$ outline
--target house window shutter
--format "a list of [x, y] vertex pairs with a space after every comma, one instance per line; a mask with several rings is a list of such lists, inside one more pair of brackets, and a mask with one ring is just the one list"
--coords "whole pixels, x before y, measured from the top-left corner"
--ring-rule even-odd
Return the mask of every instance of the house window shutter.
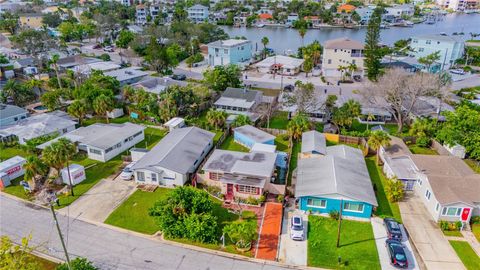
[[259, 195], [260, 193], [260, 188], [257, 187], [256, 190], [256, 194]]
[[235, 189], [238, 193], [239, 188], [238, 185], [235, 185]]

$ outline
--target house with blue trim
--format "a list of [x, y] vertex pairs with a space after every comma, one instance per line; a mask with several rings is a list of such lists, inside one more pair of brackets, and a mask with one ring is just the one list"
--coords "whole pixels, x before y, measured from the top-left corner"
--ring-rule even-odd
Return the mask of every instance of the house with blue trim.
[[299, 159], [297, 170], [297, 182], [295, 188], [295, 195], [299, 200], [299, 208], [304, 211], [310, 211], [314, 214], [328, 215], [332, 211], [341, 211], [344, 217], [367, 219], [371, 217], [373, 209], [378, 205], [362, 151], [359, 149], [344, 145], [328, 146], [326, 155]]
[[272, 135], [251, 125], [243, 125], [245, 126], [238, 127], [234, 129], [234, 141], [250, 149], [254, 146], [255, 143], [271, 145], [274, 145], [275, 136]]

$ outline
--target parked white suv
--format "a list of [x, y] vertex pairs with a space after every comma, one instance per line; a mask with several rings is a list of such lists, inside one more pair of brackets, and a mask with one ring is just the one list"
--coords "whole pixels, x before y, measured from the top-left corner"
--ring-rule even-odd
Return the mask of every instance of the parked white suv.
[[124, 180], [131, 180], [133, 176], [133, 170], [131, 169], [135, 164], [137, 162], [132, 162], [126, 166], [122, 171], [120, 175], [120, 178]]
[[290, 236], [292, 240], [294, 240], [303, 241], [305, 237], [304, 234], [304, 229], [302, 217], [298, 216], [293, 216], [291, 219]]

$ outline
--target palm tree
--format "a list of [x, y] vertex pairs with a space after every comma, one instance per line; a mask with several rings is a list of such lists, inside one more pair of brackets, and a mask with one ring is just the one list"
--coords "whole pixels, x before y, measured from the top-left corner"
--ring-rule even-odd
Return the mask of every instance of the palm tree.
[[42, 152], [42, 158], [43, 162], [49, 166], [57, 171], [57, 177], [58, 177], [61, 169], [65, 167], [65, 164], [67, 164], [69, 159], [75, 154], [76, 150], [75, 146], [72, 142], [65, 138], [61, 138], [55, 142], [46, 147]]
[[337, 70], [341, 72], [341, 80], [344, 81], [345, 79], [344, 75], [345, 71], [349, 68], [347, 66], [343, 66], [341, 65], [337, 67]]
[[358, 68], [356, 64], [352, 63], [347, 66], [347, 69], [350, 73], [352, 81], [353, 79], [353, 73], [358, 70]]
[[297, 113], [291, 120], [288, 124], [287, 126], [287, 130], [290, 136], [295, 140], [296, 140], [300, 139], [303, 133], [304, 132], [309, 130], [311, 126], [307, 116], [301, 113]]
[[[20, 91], [21, 92], [22, 85], [14, 79], [9, 79], [5, 85], [2, 90], [3, 98], [6, 99], [7, 97], [11, 97], [13, 100], [14, 104], [18, 105], [18, 101], [19, 99], [18, 95]], [[6, 100], [1, 101], [4, 102], [6, 102]]]
[[87, 107], [84, 101], [85, 100], [76, 100], [72, 102], [72, 103], [68, 108], [67, 110], [69, 114], [75, 117], [79, 120], [79, 124], [82, 125], [83, 118], [84, 118], [87, 112]]
[[374, 119], [375, 119], [374, 115], [372, 113], [368, 113], [366, 120], [367, 120], [366, 129], [369, 130], [369, 123]]
[[37, 176], [39, 175], [43, 175], [47, 172], [47, 168], [45, 164], [36, 156], [32, 155], [32, 156], [27, 157], [26, 161], [23, 165], [24, 173], [24, 180], [28, 182], [30, 186], [32, 191], [35, 191], [37, 188]]
[[73, 71], [69, 69], [69, 70], [66, 71], [67, 77], [72, 83], [73, 81], [74, 87], [75, 88], [73, 89], [78, 90], [78, 82], [77, 77], [74, 71]]
[[62, 85], [60, 75], [59, 77], [58, 65], [59, 64], [57, 64], [60, 57], [58, 54], [54, 54], [50, 60], [49, 63], [53, 68], [56, 74], [58, 85], [60, 89], [62, 89]]
[[357, 101], [353, 99], [349, 99], [344, 105], [345, 106], [352, 117], [357, 117], [361, 115], [361, 104]]
[[307, 30], [307, 28], [305, 27], [300, 27], [298, 30], [300, 37], [301, 35], [302, 43], [302, 47], [304, 47], [304, 38], [306, 34]]
[[113, 101], [111, 97], [104, 95], [106, 94], [102, 94], [96, 98], [93, 102], [93, 108], [95, 112], [99, 115], [104, 115], [106, 119], [106, 122], [109, 123], [108, 115], [109, 114], [107, 113], [113, 109]]
[[321, 54], [322, 50], [322, 48], [320, 44], [316, 39], [313, 43], [308, 46], [309, 47], [311, 48], [311, 52], [314, 63], [316, 65], [320, 63]]
[[376, 131], [372, 132], [367, 142], [369, 147], [376, 151], [376, 162], [378, 166], [379, 164], [379, 156], [380, 148], [389, 146], [390, 142], [390, 138], [387, 133], [384, 132], [379, 130], [380, 131]]
[[250, 125], [251, 123], [251, 121], [249, 117], [245, 115], [238, 115], [232, 123], [231, 126], [234, 127], [238, 127], [246, 125]]
[[265, 59], [266, 57], [266, 47], [269, 42], [269, 41], [268, 37], [264, 36], [261, 40], [262, 45], [263, 43], [264, 48], [263, 52], [264, 56]]
[[206, 117], [207, 121], [210, 126], [214, 126], [215, 130], [219, 129], [218, 128], [218, 127], [222, 127], [225, 123], [226, 119], [226, 114], [225, 112], [213, 109], [211, 109], [207, 112]]

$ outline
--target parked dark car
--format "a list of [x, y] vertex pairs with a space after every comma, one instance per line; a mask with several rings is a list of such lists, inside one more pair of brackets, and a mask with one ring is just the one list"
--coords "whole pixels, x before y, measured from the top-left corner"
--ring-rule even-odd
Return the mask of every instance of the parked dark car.
[[182, 74], [173, 74], [171, 78], [175, 80], [179, 80], [182, 81], [186, 80], [186, 75]]
[[289, 92], [293, 92], [295, 88], [293, 85], [287, 85], [284, 87], [284, 91]]
[[387, 234], [389, 239], [393, 239], [401, 241], [402, 239], [402, 232], [399, 224], [395, 219], [391, 218], [385, 218], [384, 220], [384, 224], [386, 228]]
[[390, 262], [394, 267], [401, 268], [408, 268], [408, 259], [407, 259], [404, 247], [400, 241], [394, 240], [388, 239], [390, 240], [386, 240], [386, 247], [388, 251], [390, 258]]

